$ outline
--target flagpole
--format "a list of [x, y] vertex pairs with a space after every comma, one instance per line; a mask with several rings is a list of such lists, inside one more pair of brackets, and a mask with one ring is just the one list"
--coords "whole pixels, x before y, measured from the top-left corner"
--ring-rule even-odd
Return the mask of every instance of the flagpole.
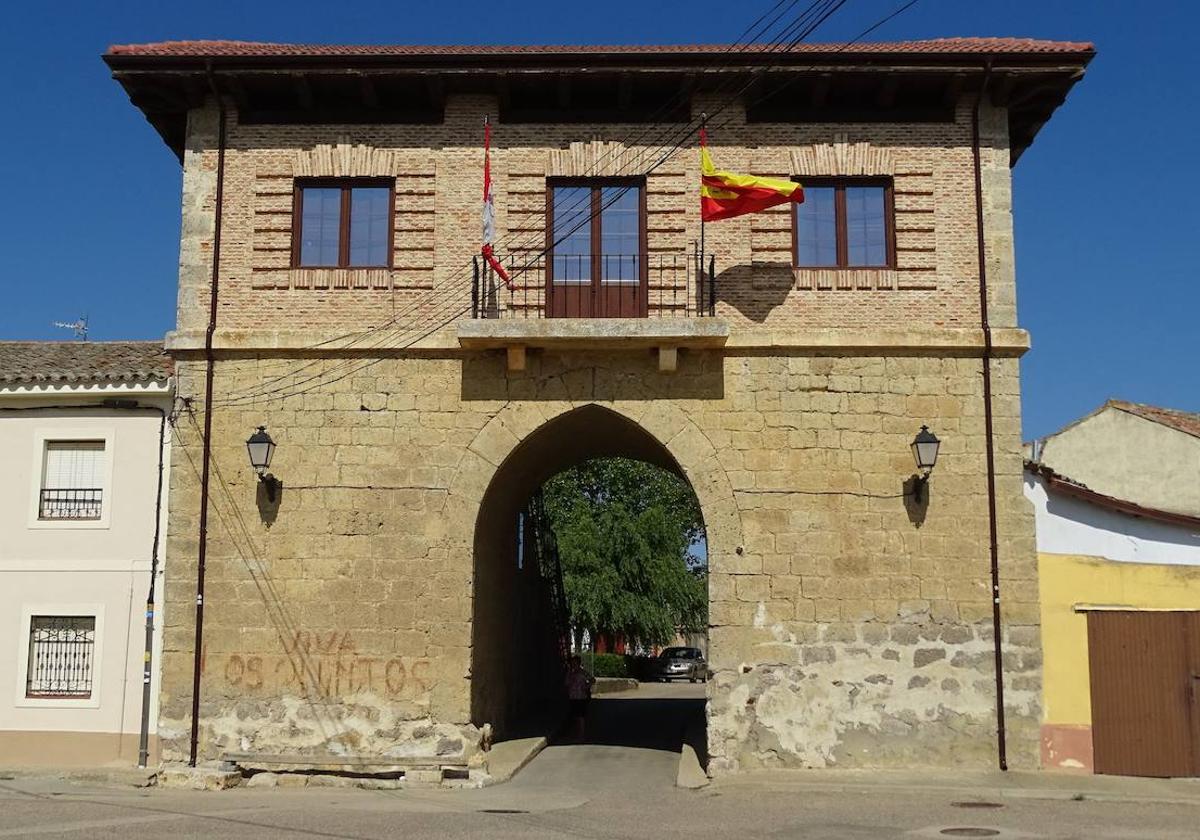
[[[702, 304], [703, 296], [704, 282], [705, 242], [705, 223], [703, 209], [703, 199], [701, 205], [700, 236], [700, 252], [698, 258], [698, 267], [697, 278], [700, 286], [698, 297], [698, 302]], [[707, 139], [706, 130], [707, 116], [706, 112], [702, 112], [701, 116], [700, 139], [702, 146], [706, 145]], [[703, 308], [698, 305], [698, 310]]]

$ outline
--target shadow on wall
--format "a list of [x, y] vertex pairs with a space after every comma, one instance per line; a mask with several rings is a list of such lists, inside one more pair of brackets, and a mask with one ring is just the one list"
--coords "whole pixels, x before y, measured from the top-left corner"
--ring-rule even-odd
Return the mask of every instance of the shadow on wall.
[[757, 323], [765, 322], [772, 312], [784, 302], [796, 283], [790, 263], [780, 262], [756, 262], [749, 264], [737, 264], [723, 271], [718, 270], [716, 280], [716, 296], [718, 301], [733, 308], [746, 318]]
[[266, 484], [260, 481], [256, 487], [256, 503], [260, 518], [264, 525], [269, 528], [275, 523], [281, 507], [285, 488], [283, 482], [278, 480], [273, 496]]
[[904, 506], [909, 519], [918, 529], [922, 526], [926, 518], [929, 506], [930, 488], [929, 484], [919, 476], [915, 474], [904, 480], [902, 487]]
[[527, 368], [522, 371], [508, 371], [503, 351], [484, 352], [463, 357], [461, 399], [495, 401], [514, 400], [537, 401], [643, 401], [667, 399], [695, 399], [718, 400], [724, 398], [724, 356], [713, 352], [680, 350], [677, 371], [666, 373], [659, 372], [656, 352], [651, 349], [632, 349], [622, 353], [583, 351], [542, 353], [533, 349], [527, 356]]

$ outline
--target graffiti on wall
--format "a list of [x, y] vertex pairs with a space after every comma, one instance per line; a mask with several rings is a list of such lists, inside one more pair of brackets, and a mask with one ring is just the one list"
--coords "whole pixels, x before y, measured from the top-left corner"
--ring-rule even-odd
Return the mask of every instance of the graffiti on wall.
[[283, 639], [282, 654], [235, 653], [220, 657], [217, 667], [218, 674], [232, 691], [275, 694], [294, 693], [332, 698], [371, 693], [383, 695], [393, 699], [411, 699], [427, 694], [432, 686], [428, 659], [396, 656], [378, 656], [358, 650], [349, 632], [333, 631], [322, 633], [299, 630]]

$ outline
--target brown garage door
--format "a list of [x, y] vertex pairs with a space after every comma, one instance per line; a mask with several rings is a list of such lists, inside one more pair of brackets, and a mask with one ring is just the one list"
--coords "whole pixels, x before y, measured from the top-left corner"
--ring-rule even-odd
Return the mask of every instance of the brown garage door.
[[1094, 765], [1096, 773], [1163, 777], [1200, 775], [1200, 613], [1184, 612], [1089, 611], [1088, 626]]

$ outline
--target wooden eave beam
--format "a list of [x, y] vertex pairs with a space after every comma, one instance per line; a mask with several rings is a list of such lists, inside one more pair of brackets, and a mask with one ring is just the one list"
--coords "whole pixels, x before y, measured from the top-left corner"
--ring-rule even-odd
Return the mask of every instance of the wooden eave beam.
[[446, 96], [444, 79], [440, 74], [427, 76], [425, 79], [425, 89], [431, 106], [439, 106], [443, 104]]
[[238, 113], [244, 113], [252, 109], [250, 97], [241, 77], [235, 74], [230, 74], [220, 77], [217, 88], [227, 93], [233, 100]]
[[370, 74], [359, 74], [359, 94], [364, 106], [371, 109], [375, 109], [379, 107], [379, 98], [377, 88]]
[[315, 101], [312, 88], [305, 73], [292, 73], [291, 76], [293, 90], [295, 94], [297, 103], [305, 110], [312, 110], [315, 106]]
[[895, 103], [900, 84], [900, 76], [893, 74], [885, 78], [877, 91], [875, 100], [878, 107], [888, 108], [892, 107]]
[[559, 73], [556, 79], [556, 98], [558, 107], [565, 110], [570, 108], [571, 98], [571, 75], [564, 73]]
[[990, 84], [990, 99], [992, 104], [996, 106], [1007, 106], [1009, 102], [1016, 85], [1016, 79], [1010, 74], [1003, 74], [998, 77], [993, 79]]
[[956, 106], [966, 86], [968, 78], [968, 74], [962, 73], [955, 73], [946, 79], [943, 91], [942, 100], [945, 105]]
[[810, 90], [809, 103], [812, 108], [820, 108], [825, 106], [828, 100], [833, 78], [833, 73], [821, 73], [817, 77]]
[[495, 93], [500, 109], [506, 111], [511, 107], [511, 88], [509, 78], [507, 74], [501, 73], [494, 76], [494, 83]]
[[623, 73], [619, 75], [617, 82], [618, 96], [618, 106], [620, 110], [627, 110], [631, 107], [633, 95], [633, 85], [631, 73]]

